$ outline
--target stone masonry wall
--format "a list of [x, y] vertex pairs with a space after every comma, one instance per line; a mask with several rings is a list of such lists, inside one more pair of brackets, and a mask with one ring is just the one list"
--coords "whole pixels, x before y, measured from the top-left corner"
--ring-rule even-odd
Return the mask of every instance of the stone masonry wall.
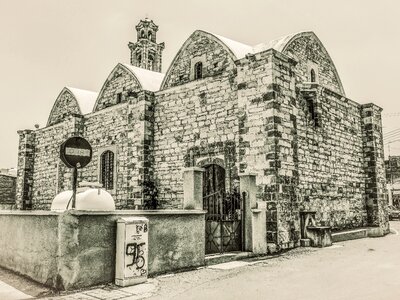
[[[238, 88], [240, 141], [239, 158], [241, 172], [257, 172], [258, 197], [267, 202], [267, 240], [283, 248], [292, 247], [298, 244], [300, 236], [300, 223], [299, 216], [301, 211], [317, 211], [317, 220], [318, 224], [331, 226], [335, 229], [358, 227], [367, 225], [367, 215], [365, 203], [365, 178], [360, 105], [344, 97], [336, 92], [339, 88], [336, 77], [332, 77], [332, 68], [319, 67], [320, 78], [334, 78], [330, 84], [306, 84], [309, 80], [298, 62], [271, 49], [261, 53], [250, 55], [238, 62]], [[307, 99], [313, 100], [315, 110], [312, 117], [308, 104]], [[323, 66], [328, 59], [320, 55], [320, 62]], [[335, 92], [329, 88], [336, 85]]]
[[16, 199], [16, 177], [7, 175], [0, 174], [0, 204], [11, 204], [15, 203]]
[[128, 162], [128, 153], [131, 153], [128, 143], [128, 137], [127, 133], [129, 109], [128, 103], [118, 104], [89, 115], [85, 119], [85, 126], [83, 137], [87, 139], [91, 145], [93, 150], [91, 162], [85, 168], [81, 170], [81, 179], [91, 182], [100, 182], [100, 155], [107, 150], [111, 150], [114, 154], [114, 190], [108, 190], [116, 201], [117, 206], [123, 205], [127, 205], [129, 196], [127, 189], [127, 185], [128, 175], [126, 166]]
[[[320, 224], [331, 226], [333, 230], [367, 226], [367, 216], [364, 198], [365, 192], [365, 179], [361, 122], [360, 105], [320, 86], [311, 88], [304, 86], [300, 89], [298, 101], [299, 112], [297, 125], [298, 137], [299, 193], [301, 197], [301, 210], [310, 211], [316, 211], [316, 217]], [[309, 96], [311, 89], [315, 93], [314, 100], [316, 104], [315, 111], [317, 115], [318, 124], [311, 122], [304, 95]]]
[[[92, 161], [82, 171], [82, 179], [94, 182], [100, 181], [100, 164], [99, 160], [100, 156], [104, 151], [109, 150], [114, 152], [115, 167], [114, 174], [114, 189], [109, 191], [114, 197], [117, 209], [124, 209], [133, 208], [137, 205], [142, 205], [142, 187], [140, 179], [139, 171], [141, 164], [141, 157], [137, 147], [142, 147], [142, 138], [144, 130], [144, 124], [139, 120], [144, 117], [142, 108], [145, 95], [141, 92], [137, 98], [130, 98], [127, 103], [116, 105], [112, 107], [87, 116], [85, 123], [85, 132], [84, 137], [87, 138], [93, 149], [93, 154]], [[134, 201], [136, 197], [140, 201]]]
[[[266, 221], [267, 233], [267, 242], [279, 245], [283, 248], [292, 247], [299, 241], [299, 225], [298, 204], [296, 200], [296, 166], [294, 162], [295, 126], [294, 122], [298, 110], [294, 107], [295, 95], [295, 86], [294, 75], [291, 69], [293, 61], [273, 50], [267, 50], [247, 57], [237, 62], [238, 68], [238, 91], [240, 114], [240, 172], [257, 172], [258, 199], [267, 202], [267, 217]], [[279, 74], [275, 69], [278, 63], [283, 72]]]
[[[154, 102], [152, 93], [141, 92], [139, 84], [132, 74], [123, 67], [118, 66], [107, 81], [98, 102], [97, 110], [102, 110], [85, 116], [75, 115], [70, 115], [65, 119], [56, 118], [59, 114], [52, 112], [59, 123], [35, 131], [33, 145], [34, 168], [29, 168], [33, 183], [31, 193], [28, 198], [32, 200], [32, 209], [49, 209], [53, 198], [58, 193], [65, 190], [71, 189], [72, 173], [59, 159], [59, 145], [69, 137], [76, 135], [86, 137], [93, 147], [93, 157], [91, 163], [83, 169], [78, 171], [78, 181], [84, 180], [98, 183], [100, 179], [100, 170], [99, 157], [106, 150], [111, 150], [115, 153], [114, 184], [114, 189], [109, 191], [115, 198], [117, 209], [140, 207], [143, 203], [143, 176], [139, 173], [149, 169], [148, 162], [144, 161], [149, 157], [148, 150], [139, 150], [145, 148], [143, 136], [149, 127], [145, 114], [147, 101]], [[122, 93], [122, 104], [116, 104], [117, 93]], [[62, 101], [58, 103], [57, 109], [66, 110]], [[73, 100], [68, 98], [70, 94], [66, 92], [64, 100]], [[152, 137], [152, 133], [147, 135]]]
[[60, 122], [61, 121], [67, 116], [73, 114], [80, 114], [80, 110], [77, 102], [74, 96], [67, 90], [65, 90], [59, 97], [57, 102], [54, 104], [54, 108], [52, 109], [48, 125], [53, 125]]
[[385, 234], [389, 232], [389, 226], [387, 210], [387, 202], [385, 193], [386, 189], [386, 184], [384, 160], [381, 112], [381, 108], [371, 103], [362, 105], [362, 117], [363, 135], [364, 157], [364, 166], [366, 174], [365, 188], [366, 192], [365, 198], [368, 217], [368, 224], [372, 226], [379, 226]]
[[[348, 228], [366, 226], [365, 190], [364, 185], [365, 178], [362, 137], [360, 105], [344, 97], [341, 84], [335, 68], [329, 56], [323, 46], [315, 36], [311, 35], [297, 38], [289, 44], [284, 53], [297, 61], [291, 68], [296, 81], [296, 93], [294, 105], [297, 109], [297, 114], [293, 118], [295, 133], [293, 143], [293, 156], [298, 184], [294, 189], [300, 197], [299, 211], [317, 211], [316, 217], [319, 224], [331, 226], [334, 230]], [[317, 69], [316, 84], [309, 85], [305, 83], [310, 81], [310, 67]], [[278, 60], [274, 69], [278, 72], [286, 74], [287, 71]], [[282, 207], [282, 214], [287, 216], [286, 209]], [[280, 89], [285, 90], [285, 85], [280, 83]], [[282, 224], [289, 220], [280, 220]], [[309, 109], [312, 102], [313, 109]], [[281, 76], [277, 75], [278, 82]]]
[[[139, 179], [139, 172], [140, 158], [136, 148], [141, 146], [143, 142], [142, 134], [144, 125], [140, 123], [144, 98], [144, 94], [130, 100], [126, 103], [120, 104], [86, 116], [72, 116], [58, 124], [35, 131], [35, 150], [34, 154], [35, 166], [33, 173], [32, 200], [32, 209], [49, 209], [53, 198], [58, 193], [72, 188], [72, 171], [65, 166], [59, 158], [59, 147], [67, 138], [76, 135], [85, 137], [91, 143], [93, 150], [93, 159], [85, 168], [78, 171], [78, 181], [98, 182], [100, 171], [99, 157], [103, 151], [110, 150], [114, 152], [115, 167], [114, 172], [115, 176], [114, 189], [109, 191], [113, 196], [119, 209], [133, 208], [142, 204], [142, 186]], [[135, 192], [139, 193], [138, 202], [134, 201]]]
[[[218, 161], [226, 167], [228, 180], [225, 188], [229, 189], [234, 180], [238, 180], [237, 162], [238, 129], [236, 85], [235, 79], [236, 69], [232, 60], [222, 46], [204, 35], [194, 35], [190, 44], [180, 54], [177, 64], [171, 67], [171, 72], [166, 80], [166, 87], [176, 86], [156, 93], [155, 112], [154, 161], [155, 181], [159, 189], [159, 197], [164, 208], [182, 208], [183, 187], [182, 174], [185, 167]], [[203, 65], [205, 78], [189, 82], [191, 69], [191, 58], [206, 56]], [[220, 74], [212, 73], [214, 77], [209, 77], [214, 67]]]
[[298, 63], [293, 67], [294, 75], [296, 78], [296, 82], [311, 82], [310, 73], [310, 68], [315, 68], [317, 81], [323, 86], [342, 95], [342, 87], [334, 65], [324, 47], [316, 37], [312, 34], [308, 34], [295, 39], [287, 46], [284, 52], [287, 56], [294, 59]]
[[217, 76], [227, 71], [232, 71], [234, 66], [231, 56], [227, 52], [218, 42], [211, 38], [209, 34], [199, 32], [195, 32], [187, 46], [182, 48], [182, 49], [177, 55], [176, 59], [171, 66], [169, 71], [166, 76], [165, 81], [164, 88], [168, 88], [181, 85], [190, 82], [193, 78], [193, 68], [195, 62], [200, 61], [203, 63], [203, 78]]
[[35, 133], [31, 130], [22, 130], [18, 132], [19, 136], [18, 157], [17, 174], [17, 178], [16, 201], [16, 205], [18, 209], [28, 209], [32, 208], [32, 195], [33, 175], [34, 169], [35, 147]]
[[49, 209], [54, 196], [64, 190], [72, 189], [72, 171], [65, 166], [61, 161], [59, 157], [60, 145], [69, 137], [82, 134], [83, 126], [83, 120], [81, 115], [72, 115], [60, 123], [41, 129], [35, 131], [35, 142], [34, 161], [32, 193], [32, 209]]

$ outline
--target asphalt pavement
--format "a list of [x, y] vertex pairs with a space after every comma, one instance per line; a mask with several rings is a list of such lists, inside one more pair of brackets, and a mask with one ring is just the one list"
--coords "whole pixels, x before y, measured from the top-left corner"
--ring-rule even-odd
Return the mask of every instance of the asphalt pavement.
[[37, 286], [31, 283], [25, 278], [16, 276], [6, 276], [0, 272], [0, 279], [8, 282], [0, 281], [0, 300], [27, 299], [31, 296], [45, 297], [54, 296], [50, 299], [136, 299], [201, 299], [214, 300], [234, 299], [321, 300], [389, 300], [400, 299], [400, 221], [391, 222], [392, 233], [382, 238], [368, 238], [337, 243], [330, 247], [324, 248], [299, 248], [286, 252], [279, 256], [232, 262], [201, 268], [191, 271], [161, 276], [151, 279], [148, 283], [126, 288], [121, 288], [111, 285], [102, 286], [82, 291], [57, 294], [43, 287]]

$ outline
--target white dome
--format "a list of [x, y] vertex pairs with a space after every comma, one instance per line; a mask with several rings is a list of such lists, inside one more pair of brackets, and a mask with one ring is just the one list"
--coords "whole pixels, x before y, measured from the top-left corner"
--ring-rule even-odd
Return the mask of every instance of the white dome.
[[[114, 200], [111, 195], [105, 190], [98, 188], [89, 188], [85, 187], [83, 188], [78, 188], [76, 198], [76, 210], [103, 211], [111, 211], [115, 210], [115, 205]], [[52, 203], [51, 208], [52, 211], [64, 211], [72, 208], [72, 190], [67, 190], [69, 191], [64, 191], [55, 196]]]

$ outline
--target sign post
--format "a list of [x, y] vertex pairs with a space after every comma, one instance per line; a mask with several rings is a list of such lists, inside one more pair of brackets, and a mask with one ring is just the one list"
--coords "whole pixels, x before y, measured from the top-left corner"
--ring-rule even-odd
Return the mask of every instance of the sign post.
[[60, 158], [68, 168], [73, 168], [73, 174], [72, 187], [73, 191], [72, 200], [72, 209], [76, 209], [76, 196], [77, 182], [78, 168], [82, 168], [86, 166], [91, 160], [92, 156], [92, 148], [88, 141], [81, 137], [71, 137], [64, 142], [60, 147]]

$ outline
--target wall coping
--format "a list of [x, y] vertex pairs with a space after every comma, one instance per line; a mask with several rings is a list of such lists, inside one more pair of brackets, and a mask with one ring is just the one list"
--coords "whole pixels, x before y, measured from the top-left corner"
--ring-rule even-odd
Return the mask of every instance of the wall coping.
[[206, 214], [206, 211], [202, 210], [127, 210], [105, 211], [88, 211], [76, 210], [74, 211], [70, 210], [71, 215], [199, 215]]
[[58, 216], [56, 215], [60, 215], [63, 213], [52, 211], [34, 210], [0, 210], [0, 215], [33, 215], [40, 216], [49, 215], [53, 215]]
[[196, 167], [197, 166], [193, 167], [188, 167], [184, 168], [184, 172], [196, 171], [199, 172], [205, 172], [205, 169], [200, 167]]
[[246, 172], [242, 173], [239, 173], [238, 175], [239, 177], [252, 176], [256, 176], [259, 174], [256, 172]]
[[[68, 212], [74, 215], [120, 215], [202, 215], [207, 213], [203, 210], [127, 210], [105, 211], [95, 211], [73, 210], [69, 210]], [[0, 215], [21, 215], [44, 216], [56, 216], [64, 214], [64, 213], [68, 211], [63, 212], [36, 210], [23, 211], [21, 210], [0, 210]]]
[[4, 176], [8, 177], [17, 178], [17, 175], [7, 174], [0, 173], [0, 176]]

